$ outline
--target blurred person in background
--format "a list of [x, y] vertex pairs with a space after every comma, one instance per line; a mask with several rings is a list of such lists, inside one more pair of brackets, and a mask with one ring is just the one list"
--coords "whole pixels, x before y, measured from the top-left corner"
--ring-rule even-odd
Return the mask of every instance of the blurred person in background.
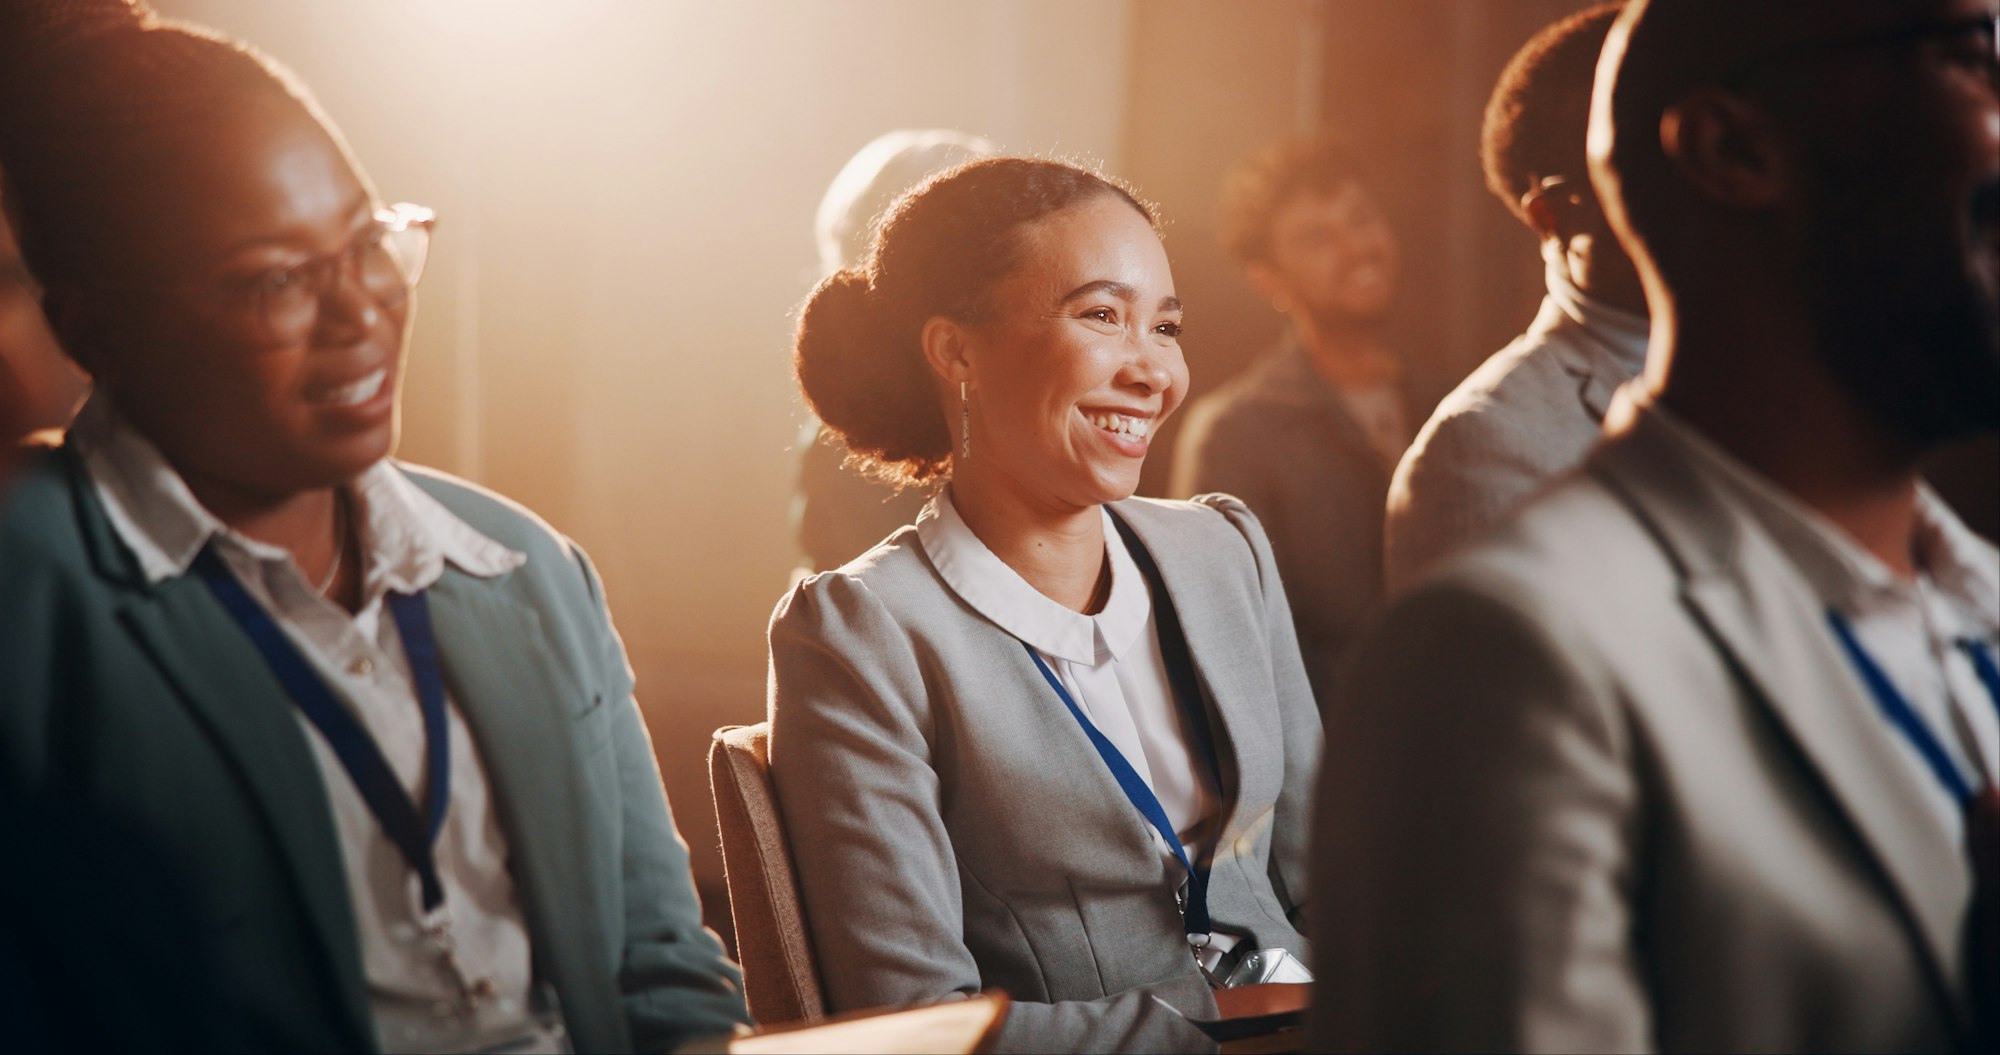
[[191, 918], [209, 921], [230, 1020], [254, 1048], [393, 1051], [569, 1041], [582, 1050], [661, 1050], [728, 1033], [747, 1020], [737, 971], [705, 928], [603, 591], [583, 553], [519, 506], [447, 476], [392, 461], [403, 359], [431, 218], [417, 206], [385, 206], [305, 87], [247, 46], [115, 0], [43, 0], [0, 7], [0, 161], [9, 212], [57, 338], [97, 382], [64, 447], [31, 458], [0, 524], [0, 763], [29, 795], [56, 796], [149, 832], [192, 888]]
[[[809, 418], [798, 437], [799, 467], [792, 507], [793, 527], [803, 560], [801, 574], [835, 568], [858, 556], [902, 526], [914, 523], [928, 496], [922, 489], [902, 487], [867, 475], [851, 464], [848, 450], [817, 419]], [[864, 263], [872, 243], [878, 217], [899, 197], [935, 173], [967, 161], [995, 154], [997, 147], [984, 138], [950, 130], [896, 130], [871, 141], [850, 159], [829, 187], [819, 206], [815, 224], [822, 276]]]
[[1309, 1050], [1995, 1051], [2000, 972], [2000, 551], [1967, 530], [1918, 475], [1926, 451], [2000, 428], [2000, 63], [1993, 0], [1632, 0], [1611, 32], [1599, 67], [1590, 140], [1593, 189], [1643, 277], [1654, 327], [1644, 376], [1613, 401], [1605, 438], [1584, 465], [1399, 600], [1362, 646], [1328, 722], [1314, 843], [1316, 984]]
[[1286, 336], [1238, 376], [1193, 404], [1177, 444], [1170, 492], [1181, 497], [1221, 491], [1243, 499], [1266, 527], [1287, 587], [1301, 647], [1316, 692], [1325, 698], [1341, 656], [1382, 603], [1382, 513], [1392, 473], [1412, 434], [1398, 358], [1383, 337], [1399, 275], [1398, 241], [1368, 188], [1360, 161], [1330, 137], [1280, 143], [1235, 172], [1225, 185], [1220, 209], [1223, 238], [1254, 286], [1290, 324]]
[[[0, 365], [11, 369], [15, 407], [0, 434], [0, 441], [10, 445], [34, 432], [65, 429], [88, 389], [88, 379], [59, 348], [41, 313], [32, 278], [20, 256], [12, 230], [0, 212]], [[0, 174], [0, 188], [4, 188], [4, 174]]]
[[1622, 5], [1610, 2], [1564, 18], [1537, 33], [1509, 62], [1486, 108], [1481, 150], [1488, 188], [1538, 237], [1548, 294], [1527, 332], [1485, 362], [1440, 403], [1397, 469], [1388, 497], [1385, 531], [1385, 581], [1391, 595], [1400, 593], [1436, 562], [1471, 542], [1548, 481], [1575, 468], [1600, 437], [1602, 419], [1616, 389], [1641, 371], [1650, 334], [1643, 292], [1634, 266], [1610, 229], [1589, 182], [1586, 145], [1594, 75], [1604, 40]]
[[1305, 812], [1321, 734], [1278, 573], [1256, 516], [1226, 495], [1191, 503], [1133, 499], [1151, 436], [1183, 400], [1189, 380], [1179, 344], [1182, 310], [1152, 212], [1121, 185], [1061, 162], [998, 157], [951, 170], [903, 199], [887, 216], [866, 266], [838, 271], [815, 290], [798, 322], [796, 364], [813, 411], [853, 449], [916, 482], [949, 482], [917, 520], [839, 570], [809, 577], [776, 607], [770, 630], [771, 768], [830, 1011], [931, 1002], [1000, 987], [1014, 998], [999, 1043], [1007, 1051], [1213, 1051], [1215, 1042], [1190, 1022], [1233, 1002], [1211, 981], [1301, 980]]

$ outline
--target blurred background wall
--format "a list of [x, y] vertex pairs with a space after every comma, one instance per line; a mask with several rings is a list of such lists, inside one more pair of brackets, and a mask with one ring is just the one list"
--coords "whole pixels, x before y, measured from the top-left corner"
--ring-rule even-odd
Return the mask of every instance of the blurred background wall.
[[[316, 90], [387, 198], [434, 205], [442, 219], [406, 378], [404, 457], [465, 475], [526, 503], [590, 550], [607, 582], [669, 788], [717, 929], [728, 928], [703, 755], [713, 728], [764, 716], [764, 625], [794, 562], [787, 509], [801, 407], [788, 375], [791, 314], [817, 277], [811, 224], [823, 188], [856, 148], [893, 127], [950, 127], [990, 137], [1011, 151], [1052, 153], [1103, 164], [1163, 207], [1180, 296], [1190, 305], [1187, 350], [1199, 395], [1269, 344], [1280, 326], [1216, 246], [1213, 207], [1223, 172], [1256, 149], [1294, 131], [1329, 125], [1369, 153], [1385, 176], [1376, 190], [1402, 233], [1405, 267], [1397, 335], [1418, 389], [1434, 399], [1527, 324], [1542, 294], [1533, 240], [1482, 188], [1476, 138], [1485, 98], [1504, 61], [1532, 32], [1582, 0], [788, 0], [284, 0], [154, 0], [160, 9], [243, 36], [294, 67]], [[1150, 489], [1165, 481], [1170, 435], [1147, 468]]]

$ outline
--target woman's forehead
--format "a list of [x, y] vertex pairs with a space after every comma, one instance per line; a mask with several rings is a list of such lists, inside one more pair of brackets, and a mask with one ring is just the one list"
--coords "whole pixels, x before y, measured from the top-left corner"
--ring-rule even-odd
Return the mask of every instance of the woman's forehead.
[[173, 254], [187, 264], [226, 256], [260, 244], [294, 242], [316, 244], [351, 228], [357, 211], [365, 213], [372, 199], [370, 189], [337, 137], [294, 100], [274, 100], [230, 108], [189, 139], [197, 147], [168, 160], [139, 205], [152, 221], [138, 230], [142, 255]]

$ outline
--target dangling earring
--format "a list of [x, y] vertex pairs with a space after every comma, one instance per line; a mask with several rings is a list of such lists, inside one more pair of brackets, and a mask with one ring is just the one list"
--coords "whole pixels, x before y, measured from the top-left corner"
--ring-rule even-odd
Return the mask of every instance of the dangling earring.
[[970, 454], [969, 405], [968, 382], [961, 381], [961, 433], [962, 441], [961, 460], [969, 460]]

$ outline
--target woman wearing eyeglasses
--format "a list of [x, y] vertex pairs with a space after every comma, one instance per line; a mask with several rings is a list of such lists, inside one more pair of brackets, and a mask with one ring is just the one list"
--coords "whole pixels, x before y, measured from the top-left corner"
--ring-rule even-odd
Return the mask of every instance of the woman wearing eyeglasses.
[[1005, 158], [968, 163], [911, 192], [883, 218], [866, 265], [830, 276], [807, 301], [796, 336], [797, 376], [816, 414], [858, 454], [908, 483], [946, 483], [917, 522], [840, 569], [809, 578], [778, 606], [770, 630], [771, 767], [831, 1009], [937, 1001], [997, 986], [1013, 995], [1002, 1051], [1210, 1051], [1214, 1043], [1188, 1020], [1217, 1015], [1213, 985], [1303, 980], [1304, 836], [1321, 729], [1270, 548], [1254, 516], [1231, 497], [1167, 503], [1132, 498], [1150, 443], [1187, 393], [1179, 299], [1151, 211], [1116, 183], [1060, 162]]
[[604, 597], [585, 556], [522, 509], [456, 479], [392, 461], [408, 327], [433, 219], [424, 208], [384, 205], [305, 88], [244, 47], [107, 0], [9, 3], [0, 27], [0, 158], [10, 210], [53, 328], [98, 385], [67, 443], [29, 466], [0, 524], [0, 768], [32, 792], [78, 797], [156, 832], [198, 887], [196, 913], [212, 928], [231, 1009], [255, 1046], [317, 1050], [467, 1050], [505, 1042], [550, 1043], [561, 1028], [579, 1050], [669, 1049], [746, 1021], [738, 974], [701, 922], [683, 845], [676, 836]]

